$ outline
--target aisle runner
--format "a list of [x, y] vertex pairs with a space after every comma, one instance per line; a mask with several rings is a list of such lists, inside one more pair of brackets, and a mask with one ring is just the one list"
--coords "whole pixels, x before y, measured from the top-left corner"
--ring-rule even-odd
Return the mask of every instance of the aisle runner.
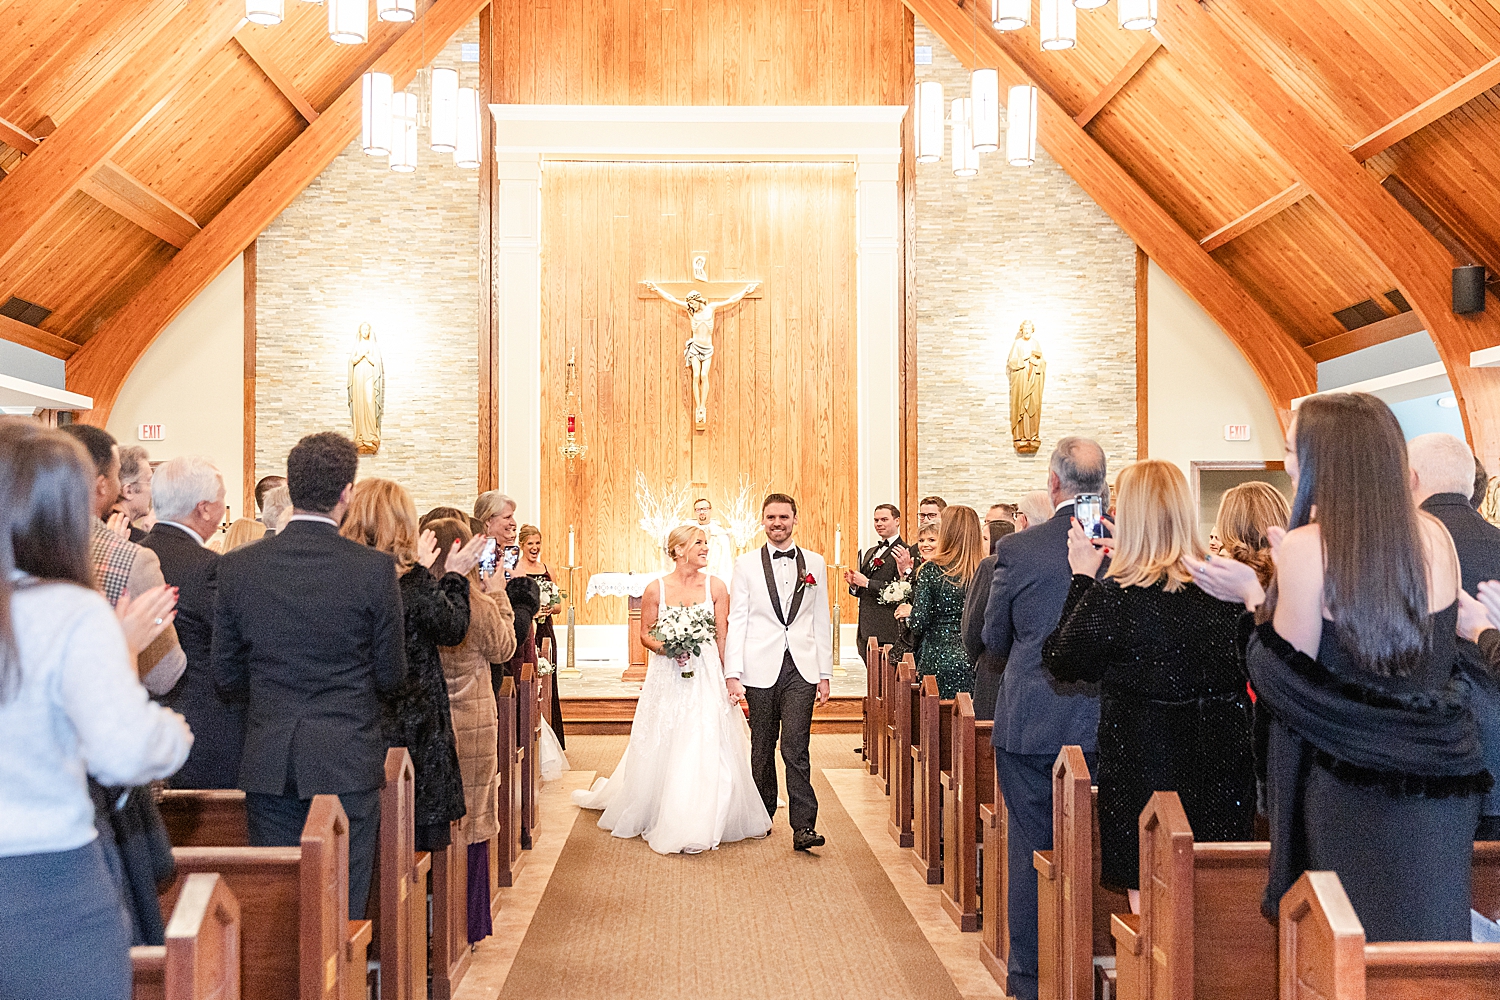
[[814, 781], [820, 804], [819, 828], [830, 840], [817, 857], [792, 852], [783, 810], [769, 839], [732, 844], [699, 856], [657, 856], [641, 840], [622, 841], [597, 828], [590, 812], [576, 822], [500, 996], [505, 1000], [594, 1000], [598, 998], [737, 1000], [911, 998], [915, 1000], [959, 1000], [952, 981], [819, 768], [815, 750]]

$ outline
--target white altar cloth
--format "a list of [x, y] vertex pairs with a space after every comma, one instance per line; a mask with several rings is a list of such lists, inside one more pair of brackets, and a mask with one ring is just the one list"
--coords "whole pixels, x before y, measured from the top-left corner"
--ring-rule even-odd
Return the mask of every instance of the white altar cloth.
[[586, 590], [586, 601], [596, 596], [626, 596], [640, 598], [650, 583], [665, 574], [659, 572], [653, 573], [597, 573], [590, 576]]

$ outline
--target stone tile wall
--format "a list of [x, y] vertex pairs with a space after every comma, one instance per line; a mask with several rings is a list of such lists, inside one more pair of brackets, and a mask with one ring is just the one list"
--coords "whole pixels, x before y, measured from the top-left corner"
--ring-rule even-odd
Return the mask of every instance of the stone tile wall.
[[[1136, 457], [1135, 245], [1042, 148], [1031, 168], [1010, 167], [1004, 161], [1002, 152], [982, 154], [979, 175], [967, 179], [953, 176], [950, 140], [939, 163], [917, 164], [918, 432], [920, 491], [985, 510], [991, 503], [1045, 486], [1048, 456], [1060, 437], [1079, 433], [1097, 438], [1107, 451], [1111, 474]], [[1005, 359], [1021, 321], [1033, 320], [1047, 359], [1039, 454], [1017, 456], [1011, 440]], [[916, 25], [916, 45], [932, 47], [932, 64], [916, 66], [917, 79], [942, 82], [946, 101], [969, 94], [969, 74], [920, 19]]]
[[[380, 454], [361, 457], [360, 475], [392, 477], [409, 488], [420, 512], [442, 503], [468, 508], [475, 497], [477, 472], [477, 342], [479, 270], [478, 171], [454, 168], [451, 155], [431, 152], [425, 128], [415, 174], [390, 172], [386, 158], [365, 155], [356, 139], [258, 239], [256, 391], [256, 476], [284, 473], [286, 453], [301, 435], [320, 430], [351, 431], [346, 385], [348, 356], [361, 322], [371, 323], [381, 348], [387, 380]], [[460, 86], [478, 86], [478, 62], [462, 62], [460, 43], [478, 43], [477, 20], [455, 38], [432, 63], [460, 70]]]

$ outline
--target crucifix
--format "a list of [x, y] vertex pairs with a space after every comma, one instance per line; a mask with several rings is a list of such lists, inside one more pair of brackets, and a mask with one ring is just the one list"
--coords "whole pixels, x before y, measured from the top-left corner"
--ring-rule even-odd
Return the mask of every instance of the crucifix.
[[747, 297], [759, 297], [760, 282], [708, 281], [705, 274], [706, 255], [694, 252], [692, 262], [694, 279], [690, 281], [670, 282], [641, 281], [640, 297], [658, 297], [687, 311], [693, 333], [684, 346], [684, 366], [692, 371], [696, 429], [703, 430], [707, 424], [708, 381], [715, 348], [712, 337], [715, 319], [719, 309], [735, 304]]

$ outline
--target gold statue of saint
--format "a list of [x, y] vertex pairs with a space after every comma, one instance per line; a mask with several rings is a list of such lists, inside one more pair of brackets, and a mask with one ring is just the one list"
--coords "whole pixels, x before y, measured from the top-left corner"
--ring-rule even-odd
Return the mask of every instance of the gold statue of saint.
[[376, 454], [380, 448], [385, 389], [385, 375], [381, 354], [370, 324], [364, 323], [359, 328], [355, 346], [350, 355], [348, 367], [348, 396], [354, 443], [360, 454]]
[[738, 292], [720, 301], [710, 302], [697, 290], [689, 291], [684, 299], [678, 299], [653, 281], [643, 281], [642, 285], [668, 302], [687, 310], [693, 335], [685, 344], [684, 363], [692, 372], [695, 413], [695, 425], [701, 429], [707, 422], [708, 380], [715, 348], [712, 339], [716, 310], [737, 303], [760, 286], [760, 281], [749, 282]]
[[1007, 360], [1007, 372], [1009, 383], [1010, 419], [1015, 451], [1019, 454], [1035, 454], [1040, 446], [1039, 429], [1046, 369], [1046, 363], [1039, 340], [1035, 336], [1033, 323], [1027, 319], [1021, 323]]

